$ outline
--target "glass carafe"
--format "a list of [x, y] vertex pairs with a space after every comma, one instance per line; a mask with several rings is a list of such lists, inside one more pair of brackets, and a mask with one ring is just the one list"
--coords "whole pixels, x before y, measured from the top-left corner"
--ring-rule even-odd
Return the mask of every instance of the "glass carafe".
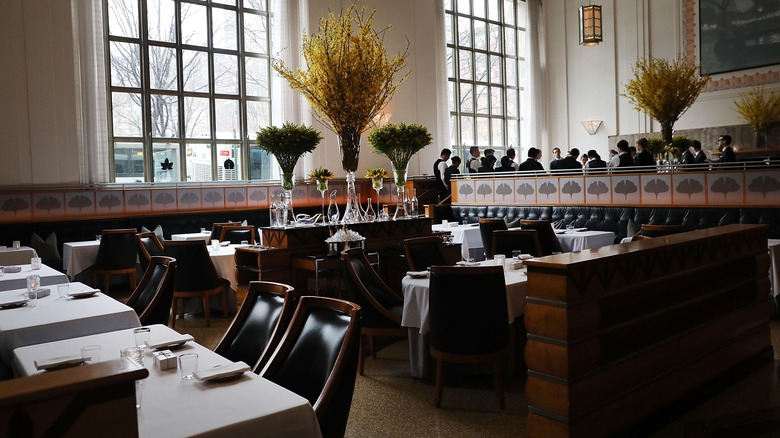
[[371, 201], [371, 197], [367, 198], [367, 207], [364, 213], [364, 217], [366, 222], [374, 222], [376, 218], [376, 215], [373, 209]]
[[416, 188], [414, 188], [413, 191], [413, 195], [409, 203], [409, 213], [412, 218], [414, 218], [418, 217], [418, 200], [416, 194]]
[[329, 203], [327, 213], [327, 217], [329, 224], [337, 224], [339, 221], [339, 209], [335, 199], [336, 195], [336, 190], [332, 190], [329, 196]]

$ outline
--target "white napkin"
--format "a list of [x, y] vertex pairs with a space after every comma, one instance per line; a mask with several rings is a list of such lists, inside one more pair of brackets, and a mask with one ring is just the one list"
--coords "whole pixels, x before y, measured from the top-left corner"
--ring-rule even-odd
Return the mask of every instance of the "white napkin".
[[425, 278], [429, 277], [429, 271], [425, 270], [427, 271], [407, 271], [406, 274], [407, 275], [413, 278]]
[[194, 374], [195, 378], [200, 381], [205, 381], [233, 376], [234, 375], [242, 374], [251, 368], [243, 361], [238, 362], [232, 363], [227, 365], [219, 366], [203, 370], [196, 371]]
[[175, 336], [160, 340], [160, 339], [153, 341], [146, 341], [147, 347], [151, 349], [158, 349], [171, 346], [185, 343], [194, 340], [193, 336], [186, 334]]
[[6, 273], [17, 273], [21, 272], [21, 266], [20, 266], [14, 265], [16, 266], [5, 266], [4, 271]]
[[559, 229], [555, 228], [554, 231], [557, 234], [564, 234], [566, 231], [566, 229]]
[[459, 261], [455, 263], [457, 264], [455, 265], [462, 266], [480, 266], [480, 262], [473, 262]]
[[586, 231], [589, 229], [585, 227], [580, 227], [582, 228], [574, 228], [573, 231], [578, 232]]
[[86, 360], [80, 355], [72, 355], [70, 356], [65, 356], [46, 359], [39, 361], [34, 361], [35, 366], [37, 370], [44, 370], [56, 368], [63, 366], [70, 365], [77, 365], [82, 363]]
[[27, 298], [20, 298], [22, 299], [17, 299], [9, 301], [5, 301], [0, 303], [0, 308], [8, 307], [10, 308], [17, 307], [27, 302]]

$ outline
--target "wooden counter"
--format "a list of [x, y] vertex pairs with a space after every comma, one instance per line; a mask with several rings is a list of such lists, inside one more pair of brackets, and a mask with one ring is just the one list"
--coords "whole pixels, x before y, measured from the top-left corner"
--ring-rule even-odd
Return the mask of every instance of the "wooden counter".
[[767, 227], [763, 225], [739, 225], [735, 224], [585, 251], [551, 256], [528, 261], [528, 295], [525, 316], [528, 338], [525, 355], [529, 370], [526, 393], [529, 404], [528, 437], [598, 437], [626, 431], [640, 421], [717, 377], [733, 372], [742, 365], [772, 360], [769, 324], [770, 314], [767, 241]]

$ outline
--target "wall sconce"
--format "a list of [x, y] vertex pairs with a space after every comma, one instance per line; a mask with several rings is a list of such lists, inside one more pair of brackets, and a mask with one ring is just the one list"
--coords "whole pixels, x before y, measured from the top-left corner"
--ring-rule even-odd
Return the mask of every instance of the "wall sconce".
[[581, 122], [584, 127], [586, 130], [590, 135], [594, 135], [602, 123], [602, 121], [600, 120], [591, 120], [587, 121], [583, 121]]
[[392, 115], [392, 113], [386, 113], [380, 112], [375, 115], [372, 120], [373, 124], [378, 128], [379, 128], [387, 124]]
[[603, 41], [602, 34], [602, 10], [600, 5], [589, 5], [579, 7], [579, 44], [588, 46], [597, 44]]

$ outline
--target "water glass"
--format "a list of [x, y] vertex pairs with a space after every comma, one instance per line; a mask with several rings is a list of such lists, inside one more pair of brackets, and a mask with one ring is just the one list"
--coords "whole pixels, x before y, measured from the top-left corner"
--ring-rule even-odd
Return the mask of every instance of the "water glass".
[[40, 270], [41, 268], [41, 258], [39, 257], [35, 257], [31, 258], [31, 269], [34, 270]]
[[4, 268], [5, 270], [4, 266], [0, 266], [0, 276], [1, 278], [4, 274]]
[[100, 361], [101, 345], [89, 345], [81, 348], [81, 353], [82, 359], [84, 359], [87, 364], [96, 363]]
[[123, 348], [120, 352], [121, 357], [127, 358], [133, 361], [142, 366], [143, 366], [143, 350], [136, 346], [132, 346], [134, 347], [129, 347]]
[[248, 245], [249, 243], [249, 241], [247, 240], [242, 240], [241, 243], [241, 245]]
[[35, 303], [37, 298], [37, 293], [40, 286], [40, 275], [30, 275], [26, 277], [27, 285], [27, 299], [31, 307], [36, 307]]
[[572, 223], [570, 223], [566, 225], [566, 233], [573, 232], [574, 228], [574, 224]]
[[69, 294], [69, 285], [70, 284], [66, 283], [65, 284], [61, 284], [57, 285], [58, 294], [60, 298], [67, 298]]
[[144, 380], [136, 380], [135, 382], [136, 396], [136, 409], [140, 409], [142, 403], [143, 389]]
[[521, 260], [521, 256], [522, 252], [521, 250], [513, 250], [512, 253], [513, 258], [518, 261]]
[[495, 255], [494, 256], [494, 262], [496, 266], [501, 266], [503, 267], [505, 265], [506, 257], [504, 254], [497, 254]]
[[219, 247], [219, 240], [215, 239], [212, 239], [211, 242], [211, 247], [212, 251], [218, 251]]
[[14, 249], [19, 249], [20, 247], [20, 241], [16, 240], [12, 243]]
[[148, 327], [140, 327], [142, 328], [137, 328], [133, 330], [136, 347], [137, 346], [142, 349], [142, 350], [146, 348], [146, 342], [150, 341], [150, 335], [151, 329]]
[[178, 364], [181, 374], [182, 379], [189, 380], [194, 378], [194, 374], [197, 370], [198, 360], [198, 355], [194, 353], [188, 353], [178, 356]]
[[201, 227], [200, 230], [201, 234], [205, 234], [206, 233], [206, 229], [205, 227]]
[[101, 240], [101, 235], [96, 235], [96, 241], [100, 242]]
[[447, 220], [442, 220], [441, 224], [443, 225], [441, 226], [445, 228], [449, 226], [449, 221]]

